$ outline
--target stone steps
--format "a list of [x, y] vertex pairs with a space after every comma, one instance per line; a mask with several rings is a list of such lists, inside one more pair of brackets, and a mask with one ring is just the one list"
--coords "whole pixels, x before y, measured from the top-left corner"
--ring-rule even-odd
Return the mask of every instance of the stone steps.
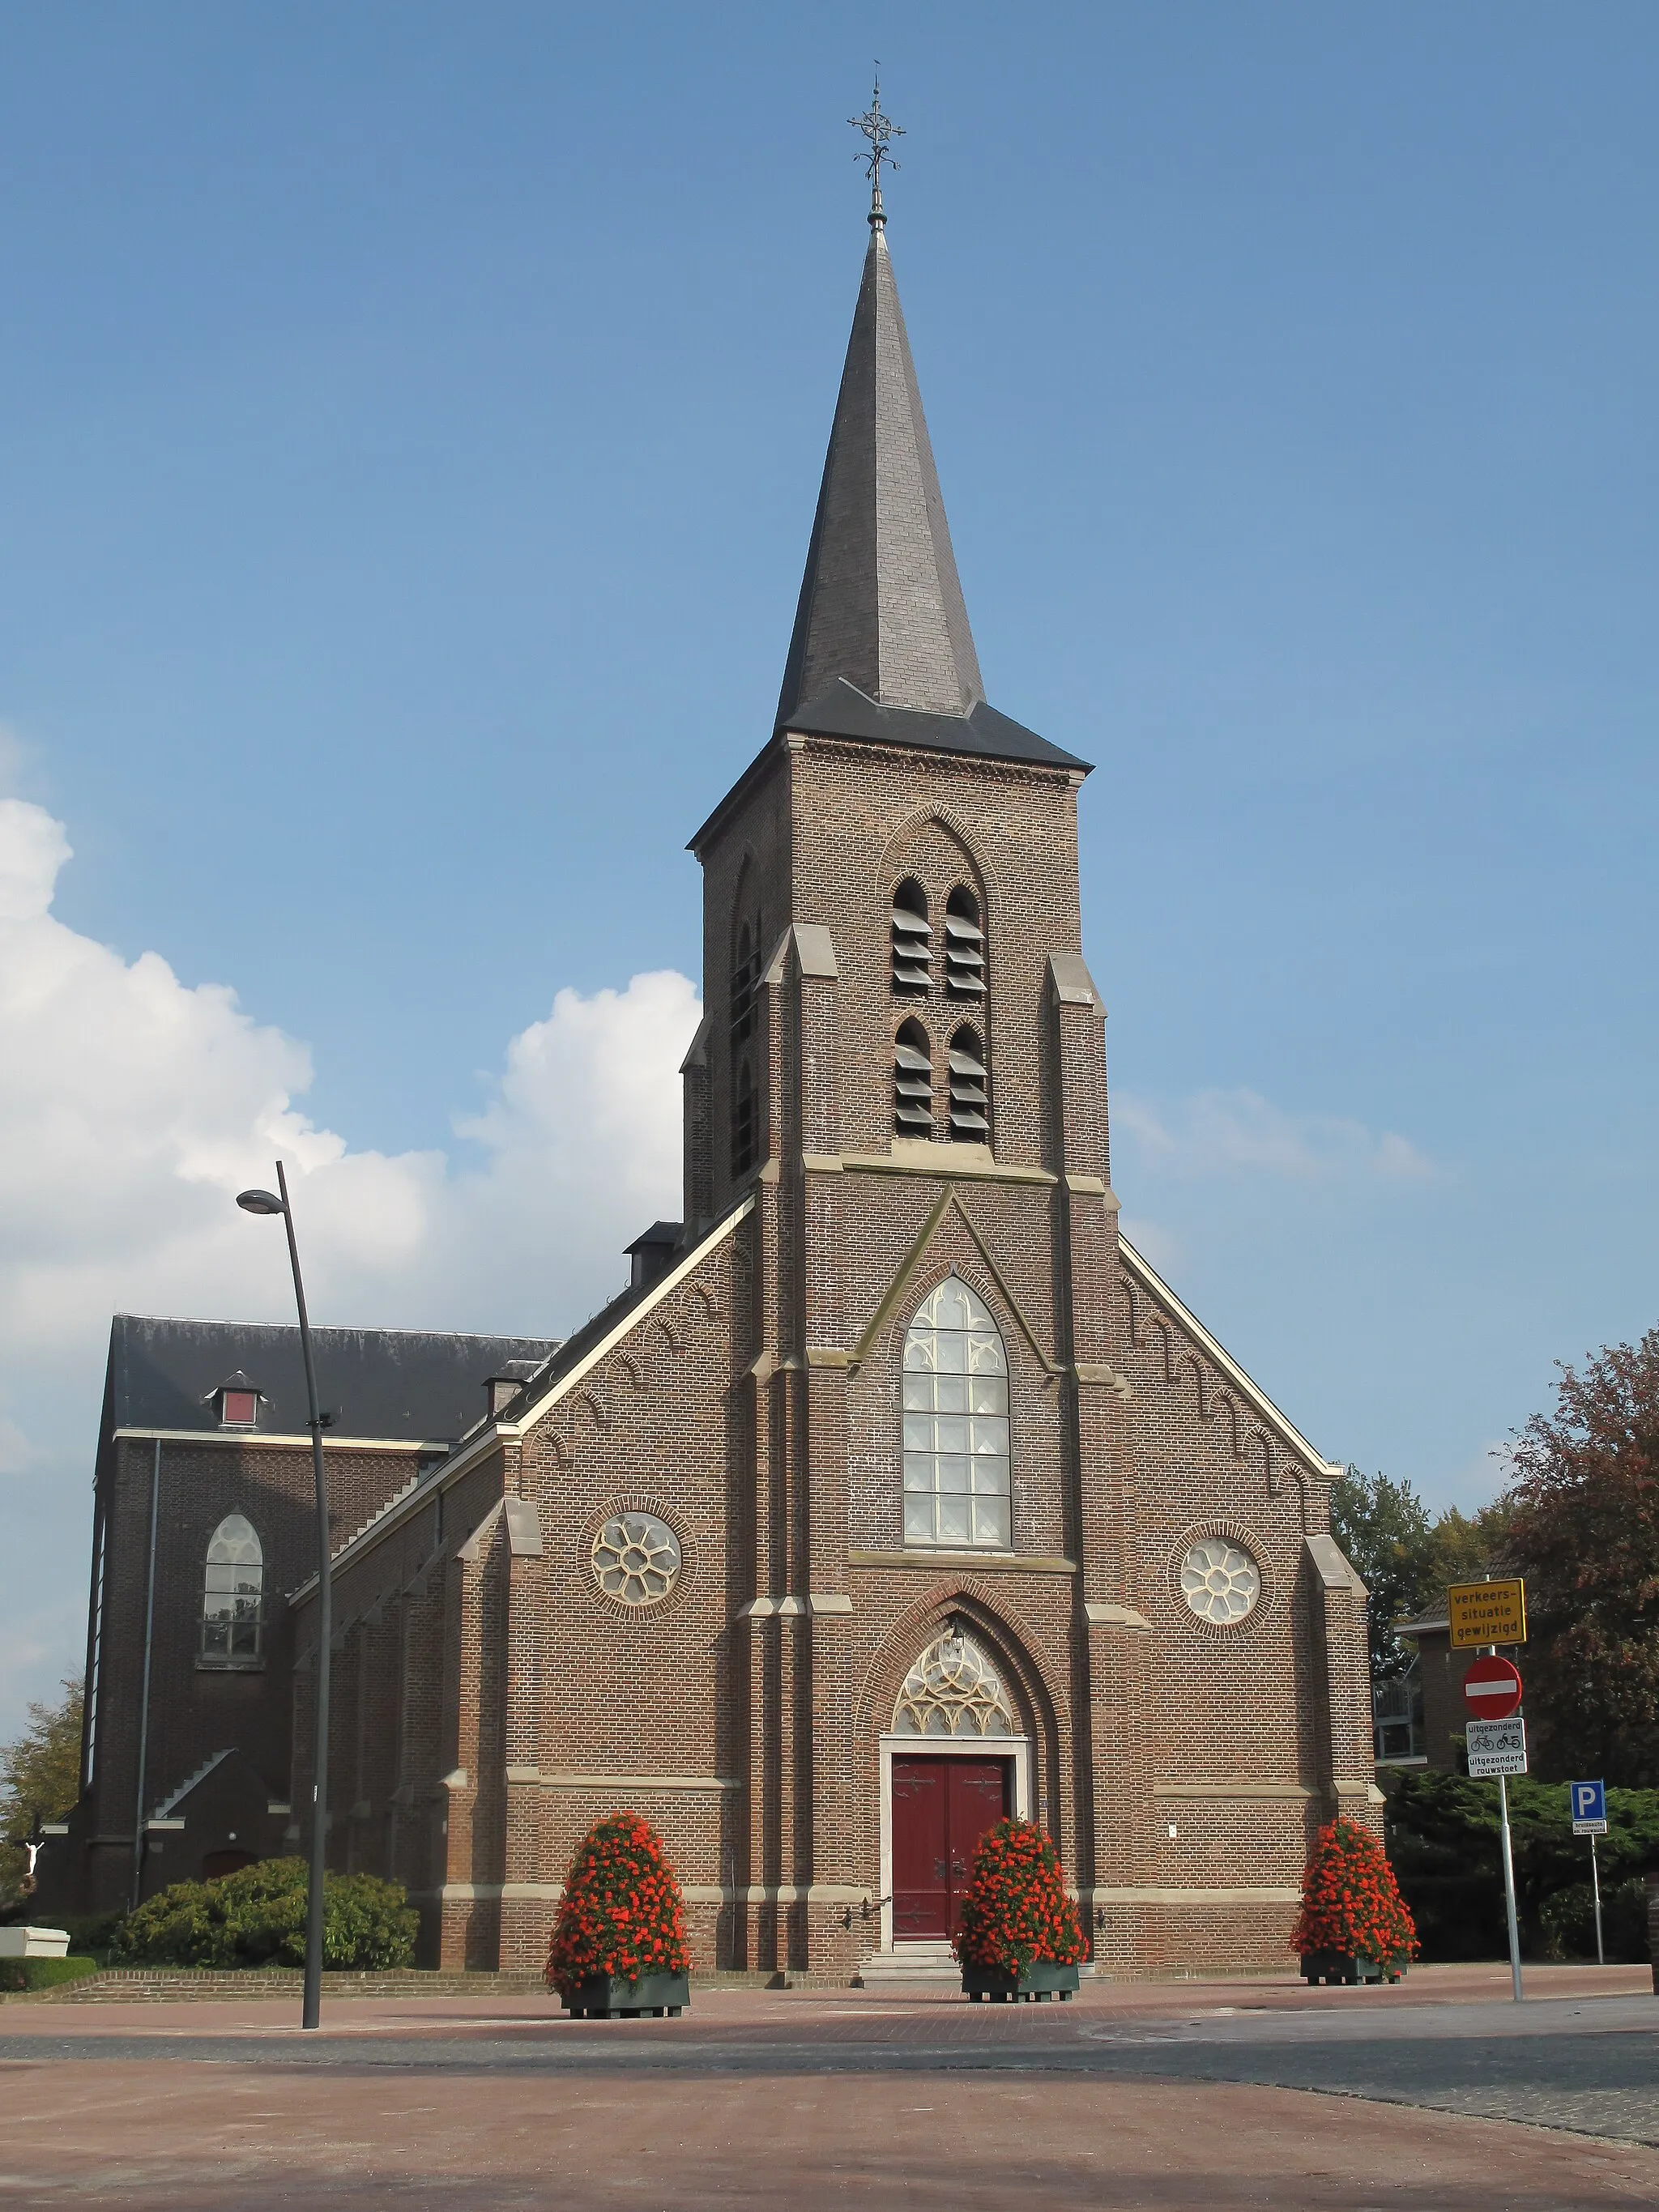
[[961, 1970], [947, 1942], [906, 1944], [890, 1952], [874, 1954], [861, 1963], [858, 1980], [865, 1987], [881, 1987], [900, 1984], [959, 1984]]

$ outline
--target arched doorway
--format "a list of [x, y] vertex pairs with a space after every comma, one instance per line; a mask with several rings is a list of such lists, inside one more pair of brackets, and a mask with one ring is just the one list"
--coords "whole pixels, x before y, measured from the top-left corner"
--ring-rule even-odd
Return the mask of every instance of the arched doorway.
[[1030, 1750], [1000, 1674], [985, 1650], [956, 1622], [920, 1654], [899, 1689], [890, 1730], [880, 1738], [882, 1948], [945, 1945], [955, 1930], [976, 1845], [987, 1828], [1008, 1814], [1029, 1818]]

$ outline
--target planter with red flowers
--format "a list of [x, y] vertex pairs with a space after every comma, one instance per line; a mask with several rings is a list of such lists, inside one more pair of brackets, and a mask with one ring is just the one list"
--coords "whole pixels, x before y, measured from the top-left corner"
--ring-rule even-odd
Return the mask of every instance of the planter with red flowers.
[[1034, 1823], [1006, 1818], [988, 1830], [978, 1847], [953, 1948], [962, 1970], [963, 1988], [971, 2001], [1013, 2002], [1069, 1998], [1079, 1988], [1079, 1964], [1088, 1954], [1075, 1903], [1066, 1893], [1060, 1860], [1051, 1840]]
[[1291, 1946], [1299, 1954], [1300, 1971], [1310, 1984], [1399, 1981], [1419, 1947], [1414, 1922], [1400, 1891], [1382, 1844], [1369, 1830], [1345, 1817], [1321, 1828], [1303, 1876], [1301, 1911]]
[[574, 2016], [592, 2018], [678, 2015], [690, 2002], [681, 1889], [657, 1833], [640, 1815], [623, 1810], [599, 1823], [579, 1848], [568, 1871], [551, 1942], [545, 1977]]

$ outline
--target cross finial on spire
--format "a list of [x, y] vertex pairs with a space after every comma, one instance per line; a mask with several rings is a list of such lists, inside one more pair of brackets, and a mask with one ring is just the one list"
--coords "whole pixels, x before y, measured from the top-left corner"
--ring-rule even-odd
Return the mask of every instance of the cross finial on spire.
[[896, 170], [899, 166], [890, 149], [890, 139], [906, 134], [880, 109], [878, 61], [871, 107], [861, 118], [848, 118], [851, 126], [859, 129], [869, 142], [868, 152], [856, 157], [865, 163], [872, 187], [872, 204], [868, 220], [873, 229], [885, 226], [880, 185], [880, 172], [884, 162]]

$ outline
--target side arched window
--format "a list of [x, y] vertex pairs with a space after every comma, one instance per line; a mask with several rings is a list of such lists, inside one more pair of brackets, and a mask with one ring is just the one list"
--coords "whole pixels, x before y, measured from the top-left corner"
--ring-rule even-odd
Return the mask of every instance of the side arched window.
[[986, 987], [985, 942], [978, 900], [972, 891], [959, 886], [949, 895], [945, 921], [945, 987], [951, 997], [982, 999]]
[[894, 894], [891, 913], [892, 988], [896, 996], [926, 995], [931, 982], [932, 936], [926, 893], [919, 883], [911, 878], [900, 884]]
[[914, 1018], [901, 1024], [894, 1044], [894, 1128], [897, 1135], [930, 1140], [934, 1133], [932, 1054], [927, 1032]]
[[734, 1048], [747, 1039], [751, 1032], [755, 988], [758, 974], [758, 925], [753, 933], [746, 921], [740, 927], [736, 940], [731, 990], [731, 1035]]
[[953, 1141], [990, 1143], [988, 1077], [978, 1031], [965, 1024], [952, 1034], [948, 1050], [950, 1135]]
[[1011, 1474], [1008, 1366], [1003, 1342], [991, 1314], [965, 1283], [952, 1274], [919, 1308], [906, 1334], [903, 1371], [903, 1534], [906, 1543], [1012, 1548]]
[[227, 1662], [253, 1660], [259, 1656], [262, 1623], [263, 1552], [256, 1530], [244, 1516], [234, 1513], [224, 1517], [215, 1531], [208, 1548], [205, 1565], [200, 1650], [203, 1658]]
[[749, 1060], [745, 1056], [737, 1066], [733, 1085], [732, 1127], [732, 1171], [735, 1176], [746, 1174], [755, 1164], [757, 1133], [757, 1109], [752, 1073]]

